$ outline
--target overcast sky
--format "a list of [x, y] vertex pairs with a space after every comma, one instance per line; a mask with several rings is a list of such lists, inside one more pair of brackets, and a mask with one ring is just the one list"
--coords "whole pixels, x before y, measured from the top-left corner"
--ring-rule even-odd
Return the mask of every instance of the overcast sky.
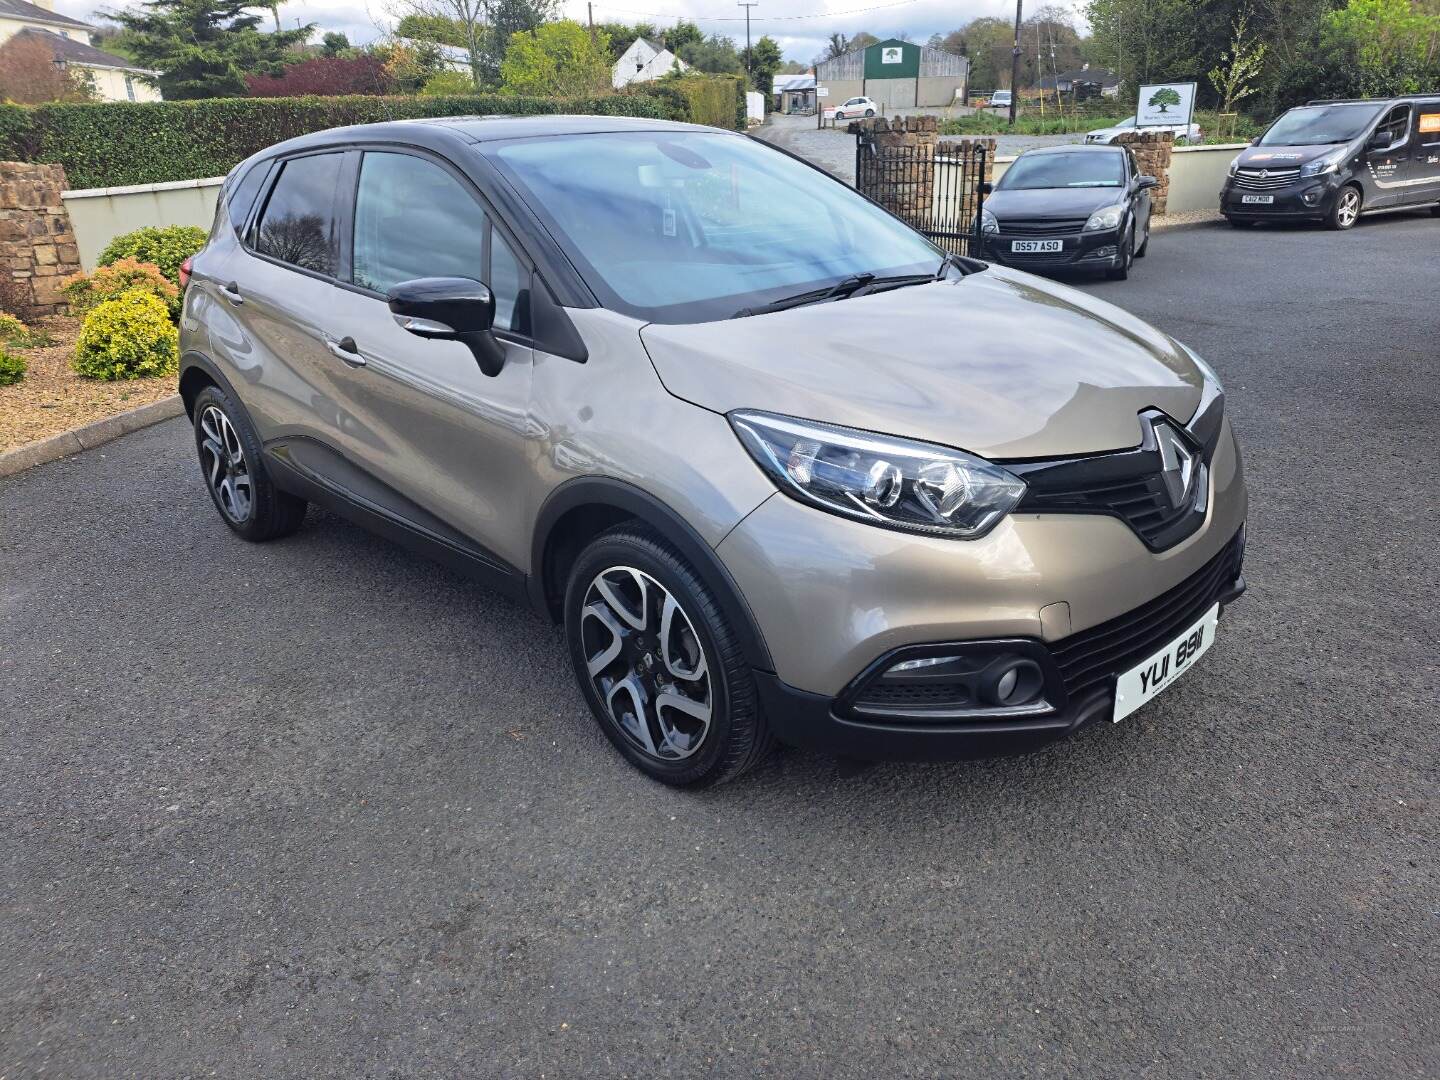
[[[763, 0], [751, 10], [753, 37], [768, 34], [780, 43], [786, 58], [808, 63], [823, 49], [830, 34], [838, 32], [850, 35], [864, 29], [882, 38], [891, 36], [922, 43], [934, 32], [947, 32], [980, 15], [998, 15], [1013, 20], [1013, 0], [901, 0]], [[721, 32], [744, 44], [744, 9], [727, 0], [618, 0], [620, 7], [595, 1], [595, 21], [652, 22], [662, 29], [682, 17], [697, 22], [706, 33]], [[294, 0], [282, 3], [279, 14], [286, 25], [313, 21], [323, 31], [339, 30], [357, 44], [371, 40], [394, 20], [386, 13], [391, 0]], [[97, 21], [96, 11], [113, 5], [95, 0], [55, 0], [58, 11], [90, 21]], [[563, 0], [564, 14], [583, 23], [586, 17], [585, 0]], [[1077, 0], [1061, 0], [1056, 6], [1079, 9]], [[1043, 4], [1033, 0], [1024, 6], [1037, 11]]]

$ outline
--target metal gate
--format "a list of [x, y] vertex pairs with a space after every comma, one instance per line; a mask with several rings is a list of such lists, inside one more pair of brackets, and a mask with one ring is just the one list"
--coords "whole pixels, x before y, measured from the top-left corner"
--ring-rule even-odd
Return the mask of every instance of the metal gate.
[[982, 140], [885, 146], [862, 130], [856, 137], [855, 182], [856, 189], [946, 250], [959, 255], [982, 256], [981, 211], [984, 203], [986, 167], [990, 146]]

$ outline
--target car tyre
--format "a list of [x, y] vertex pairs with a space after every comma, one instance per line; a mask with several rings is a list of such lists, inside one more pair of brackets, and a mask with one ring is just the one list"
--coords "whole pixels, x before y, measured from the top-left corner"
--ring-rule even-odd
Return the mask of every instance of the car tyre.
[[1363, 197], [1359, 188], [1353, 184], [1342, 188], [1325, 220], [1327, 227], [1337, 231], [1344, 231], [1353, 227], [1358, 220], [1363, 207]]
[[264, 464], [260, 440], [244, 409], [229, 394], [215, 386], [208, 386], [197, 395], [193, 408], [196, 446], [205, 483], [218, 512], [230, 529], [245, 539], [259, 543], [292, 534], [302, 524], [307, 508], [306, 501], [276, 487]]
[[875, 110], [871, 109], [867, 109], [864, 114], [866, 118], [875, 117]]
[[772, 750], [773, 738], [760, 707], [754, 678], [736, 634], [706, 584], [674, 549], [646, 527], [627, 523], [602, 534], [581, 551], [570, 571], [564, 597], [565, 630], [574, 669], [583, 693], [603, 733], [628, 761], [653, 778], [676, 787], [708, 787], [737, 777], [762, 760]]
[[1440, 217], [1440, 203], [1431, 206], [1429, 211], [1432, 216]]
[[1106, 275], [1110, 280], [1119, 281], [1127, 280], [1135, 257], [1133, 226], [1127, 233], [1122, 245], [1123, 258], [1120, 265], [1106, 270]]
[[1147, 227], [1144, 240], [1134, 253], [1134, 259], [1144, 258], [1148, 250], [1148, 244], [1151, 237], [1151, 228], [1147, 223]]

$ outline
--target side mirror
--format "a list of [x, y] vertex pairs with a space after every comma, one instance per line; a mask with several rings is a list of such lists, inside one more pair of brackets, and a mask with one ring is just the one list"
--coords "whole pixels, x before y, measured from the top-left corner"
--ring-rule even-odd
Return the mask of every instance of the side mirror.
[[1249, 145], [1254, 146], [1260, 146], [1261, 136], [1255, 136], [1250, 140]]
[[980, 192], [984, 195], [989, 195], [993, 193], [994, 188], [992, 183], [988, 181], [982, 181], [979, 186]]
[[470, 349], [483, 373], [492, 377], [499, 374], [505, 362], [504, 346], [492, 334], [495, 311], [494, 297], [487, 286], [473, 279], [457, 277], [435, 277], [416, 279], [397, 283], [388, 291], [386, 299], [397, 323], [411, 333], [423, 338], [460, 341]]
[[1137, 190], [1143, 190], [1153, 188], [1159, 185], [1159, 181], [1155, 176], [1149, 175], [1139, 175], [1136, 179]]
[[1389, 148], [1391, 144], [1391, 139], [1388, 133], [1384, 131], [1377, 131], [1373, 133], [1368, 141], [1368, 148], [1372, 150], [1384, 150]]

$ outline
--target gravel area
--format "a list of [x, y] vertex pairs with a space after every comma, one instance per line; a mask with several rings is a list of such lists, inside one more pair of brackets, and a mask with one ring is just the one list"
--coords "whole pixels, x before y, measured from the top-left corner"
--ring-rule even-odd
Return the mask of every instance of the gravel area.
[[109, 382], [83, 378], [70, 367], [80, 321], [66, 316], [53, 316], [34, 321], [34, 327], [49, 332], [55, 344], [42, 348], [15, 350], [28, 364], [27, 374], [19, 383], [0, 387], [0, 453], [175, 394], [175, 377]]
[[1190, 343], [1218, 369], [1244, 449], [1252, 496], [1246, 596], [1227, 612], [1204, 666], [1123, 724], [1100, 724], [1031, 757], [941, 765], [882, 765], [846, 779], [822, 756], [790, 752], [727, 788], [686, 794], [648, 782], [619, 758], [584, 711], [559, 634], [520, 607], [319, 511], [283, 542], [247, 545], [224, 528], [205, 493], [188, 424], [174, 420], [0, 482], [0, 1076], [8, 1078], [751, 1078], [1415, 1078], [1440, 1076], [1440, 806], [1435, 715], [1440, 581], [1434, 270], [1440, 219], [1393, 215], [1352, 229], [1196, 229], [1174, 244], [1159, 236], [1129, 282], [1075, 282]]

